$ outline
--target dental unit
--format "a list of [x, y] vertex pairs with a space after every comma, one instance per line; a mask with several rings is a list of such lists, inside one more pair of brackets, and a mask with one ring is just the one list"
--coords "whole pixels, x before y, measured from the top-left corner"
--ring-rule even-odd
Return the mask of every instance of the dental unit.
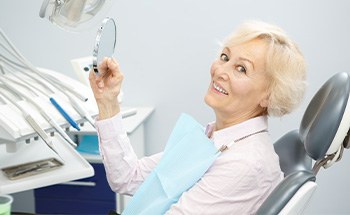
[[[92, 176], [94, 172], [92, 167], [75, 149], [77, 145], [70, 137], [70, 128], [80, 128], [86, 121], [93, 126], [94, 122], [93, 117], [97, 115], [97, 107], [89, 87], [71, 78], [48, 69], [37, 68], [25, 59], [0, 29], [0, 158], [0, 194], [13, 193]], [[62, 116], [66, 114], [69, 118]]]

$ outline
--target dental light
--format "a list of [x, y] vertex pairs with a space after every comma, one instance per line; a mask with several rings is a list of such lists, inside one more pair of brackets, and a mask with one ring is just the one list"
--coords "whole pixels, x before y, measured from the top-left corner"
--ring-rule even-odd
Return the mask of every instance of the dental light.
[[40, 17], [49, 19], [53, 23], [64, 29], [64, 30], [76, 32], [86, 29], [100, 23], [103, 18], [113, 2], [113, 0], [44, 0], [41, 7], [39, 14]]

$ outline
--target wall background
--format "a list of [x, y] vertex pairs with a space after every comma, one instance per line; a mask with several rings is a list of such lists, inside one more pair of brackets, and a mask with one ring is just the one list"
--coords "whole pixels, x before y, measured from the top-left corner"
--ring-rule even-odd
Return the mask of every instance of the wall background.
[[[116, 19], [118, 34], [115, 57], [119, 60], [125, 79], [123, 86], [124, 96], [123, 104], [130, 106], [155, 106], [155, 111], [146, 124], [146, 132], [147, 154], [151, 154], [162, 150], [177, 118], [181, 112], [189, 113], [204, 124], [214, 119], [213, 112], [202, 102], [209, 83], [209, 68], [212, 61], [216, 56], [219, 47], [218, 42], [225, 38], [242, 20], [257, 19], [276, 24], [283, 28], [299, 45], [308, 63], [308, 89], [303, 103], [297, 111], [282, 118], [274, 118], [270, 120], [270, 132], [274, 141], [291, 129], [297, 128], [303, 112], [311, 98], [319, 88], [329, 77], [338, 72], [349, 72], [350, 27], [350, 2], [345, 0], [332, 1], [320, 0], [288, 0], [284, 1], [272, 0], [259, 1], [247, 0], [243, 1], [225, 0], [207, 1], [201, 0], [189, 0], [166, 1], [160, 0], [138, 1], [116, 1], [107, 15]], [[91, 55], [97, 28], [80, 33], [69, 33], [58, 28], [47, 21], [39, 18], [38, 14], [42, 1], [1, 0], [0, 5], [0, 26], [16, 46], [34, 65], [58, 71], [71, 77], [77, 78], [70, 64], [71, 59]], [[350, 214], [350, 207], [347, 200], [350, 188], [344, 186], [350, 179], [349, 169], [350, 153], [346, 151], [343, 160], [328, 170], [321, 170], [318, 176], [319, 188], [305, 213], [310, 214]], [[14, 207], [33, 209], [27, 203], [32, 194], [19, 195]]]

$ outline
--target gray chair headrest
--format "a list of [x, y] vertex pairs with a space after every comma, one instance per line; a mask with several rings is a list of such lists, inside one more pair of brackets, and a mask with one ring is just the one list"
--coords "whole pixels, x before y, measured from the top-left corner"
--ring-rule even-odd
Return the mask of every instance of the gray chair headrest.
[[299, 132], [301, 141], [304, 143], [306, 151], [310, 157], [317, 161], [317, 160], [322, 159], [327, 155], [335, 153], [341, 146], [350, 126], [350, 105], [348, 105], [350, 88], [350, 76], [344, 72], [342, 73], [337, 73], [326, 82], [318, 91], [312, 99], [305, 112], [300, 125]]

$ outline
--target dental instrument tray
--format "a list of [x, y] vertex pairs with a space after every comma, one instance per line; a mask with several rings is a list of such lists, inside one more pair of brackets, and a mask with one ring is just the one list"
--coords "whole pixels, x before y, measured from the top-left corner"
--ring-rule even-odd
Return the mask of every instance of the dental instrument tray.
[[50, 158], [42, 160], [31, 162], [9, 167], [2, 169], [2, 170], [9, 179], [12, 180], [18, 179], [38, 174], [53, 170], [63, 165], [63, 163], [58, 160], [54, 158]]
[[6, 144], [0, 144], [0, 194], [6, 194], [20, 192], [26, 190], [34, 189], [47, 186], [93, 176], [94, 174], [94, 170], [87, 160], [82, 157], [79, 152], [67, 142], [59, 135], [52, 136], [52, 141], [58, 153], [58, 154], [51, 150], [42, 139], [40, 139], [33, 141], [29, 144], [19, 144], [22, 146], [12, 153], [6, 153]]

